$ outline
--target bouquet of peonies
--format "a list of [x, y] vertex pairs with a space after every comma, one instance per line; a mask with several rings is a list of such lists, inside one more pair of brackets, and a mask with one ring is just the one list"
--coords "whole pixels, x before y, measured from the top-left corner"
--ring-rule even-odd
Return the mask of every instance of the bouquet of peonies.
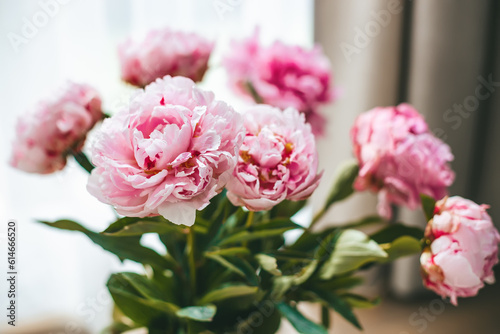
[[[121, 217], [98, 233], [70, 220], [43, 223], [56, 228], [85, 233], [94, 243], [124, 259], [144, 264], [144, 273], [125, 272], [113, 274], [106, 283], [115, 302], [114, 322], [105, 333], [120, 333], [143, 327], [150, 333], [275, 333], [284, 317], [302, 334], [327, 333], [332, 309], [360, 329], [353, 308], [373, 306], [379, 302], [351, 292], [362, 280], [357, 273], [375, 265], [387, 263], [403, 256], [420, 253], [424, 285], [457, 304], [457, 297], [475, 296], [485, 282], [494, 283], [492, 268], [496, 263], [500, 236], [486, 211], [487, 207], [459, 197], [447, 197], [447, 189], [455, 178], [448, 164], [453, 158], [449, 147], [430, 132], [422, 116], [409, 105], [373, 109], [359, 116], [351, 131], [355, 159], [340, 166], [328, 197], [307, 229], [293, 221], [321, 180], [314, 137], [324, 132], [320, 106], [333, 100], [336, 95], [331, 83], [329, 62], [319, 47], [309, 50], [277, 43], [270, 46], [259, 45], [257, 34], [245, 42], [234, 43], [232, 54], [223, 60], [235, 91], [257, 102], [238, 112], [209, 92], [198, 88], [194, 81], [203, 79], [213, 44], [196, 35], [160, 30], [151, 32], [142, 42], [127, 41], [119, 50], [124, 81], [141, 87], [132, 96], [128, 105], [111, 116], [103, 114], [99, 94], [87, 85], [68, 83], [57, 97], [39, 104], [34, 113], [19, 122], [11, 163], [16, 168], [33, 173], [51, 173], [64, 168], [68, 157], [73, 156], [89, 172], [88, 191], [102, 202], [111, 205]], [[379, 195], [378, 215], [318, 231], [312, 228], [333, 205], [345, 199], [355, 191], [374, 191]], [[428, 220], [426, 231], [389, 221], [393, 205], [422, 208]], [[319, 303], [323, 309], [321, 325], [309, 320], [295, 306], [302, 301]], [[147, 233], [156, 233], [168, 250], [164, 255], [140, 244], [141, 236]], [[82, 151], [87, 132], [102, 120], [102, 124], [95, 134], [91, 162]], [[290, 230], [300, 230], [300, 237], [292, 242], [282, 235]], [[372, 224], [376, 233], [366, 234], [358, 229]]]

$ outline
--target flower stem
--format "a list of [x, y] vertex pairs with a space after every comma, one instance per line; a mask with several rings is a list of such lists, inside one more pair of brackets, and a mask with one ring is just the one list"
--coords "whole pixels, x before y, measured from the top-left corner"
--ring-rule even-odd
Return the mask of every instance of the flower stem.
[[[254, 217], [254, 211], [249, 211], [245, 225], [245, 229], [248, 229], [252, 224]], [[243, 243], [243, 247], [247, 247], [248, 246], [248, 242], [246, 241], [244, 242]]]
[[245, 224], [245, 228], [249, 228], [252, 224], [254, 216], [254, 211], [249, 211], [249, 213]]
[[194, 248], [194, 244], [195, 234], [194, 229], [195, 228], [191, 227], [189, 229], [189, 233], [187, 237], [187, 247], [189, 262], [189, 270], [190, 274], [191, 286], [192, 295], [196, 297], [196, 266]]
[[317, 223], [324, 215], [326, 212], [326, 210], [324, 208], [320, 211], [314, 216], [312, 221], [309, 227], [308, 228], [309, 231], [313, 230], [312, 229]]
[[330, 325], [330, 321], [331, 321], [330, 317], [329, 310], [326, 306], [322, 305], [321, 308], [321, 317], [323, 326], [327, 329], [329, 329]]
[[247, 86], [247, 88], [251, 95], [253, 99], [257, 104], [261, 104], [263, 103], [263, 99], [262, 98], [258, 93], [253, 85], [249, 80], [246, 84]]
[[92, 173], [91, 172], [95, 167], [90, 161], [86, 155], [81, 151], [72, 151], [71, 153], [80, 166], [85, 169], [88, 173]]

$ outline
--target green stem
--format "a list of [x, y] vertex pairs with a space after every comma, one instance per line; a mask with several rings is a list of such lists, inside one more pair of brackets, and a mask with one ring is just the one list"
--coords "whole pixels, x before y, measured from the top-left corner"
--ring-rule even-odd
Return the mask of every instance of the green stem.
[[254, 211], [249, 211], [249, 212], [246, 223], [245, 224], [245, 228], [249, 228], [252, 224], [254, 216]]
[[[249, 229], [247, 228], [251, 227], [254, 217], [254, 211], [249, 211], [245, 225], [245, 229]], [[243, 241], [243, 247], [247, 247], [248, 243], [246, 240], [244, 243]]]
[[92, 173], [91, 172], [95, 167], [90, 161], [86, 155], [81, 151], [75, 152], [77, 151], [71, 151], [71, 153], [80, 166], [85, 169], [88, 173]]
[[312, 229], [324, 215], [325, 214], [327, 210], [324, 208], [320, 211], [314, 216], [312, 221], [310, 225], [307, 229], [309, 231], [313, 230]]
[[189, 233], [187, 237], [187, 248], [189, 260], [189, 268], [191, 284], [192, 295], [196, 297], [196, 270], [195, 253], [194, 244], [195, 234], [194, 229], [195, 228], [191, 227], [189, 229]]
[[263, 99], [262, 98], [258, 93], [252, 83], [248, 81], [246, 84], [247, 86], [247, 88], [255, 102], [258, 104], [262, 104], [263, 103]]
[[330, 316], [328, 307], [327, 307], [323, 305], [321, 307], [321, 313], [322, 325], [327, 329], [329, 329], [330, 325]]

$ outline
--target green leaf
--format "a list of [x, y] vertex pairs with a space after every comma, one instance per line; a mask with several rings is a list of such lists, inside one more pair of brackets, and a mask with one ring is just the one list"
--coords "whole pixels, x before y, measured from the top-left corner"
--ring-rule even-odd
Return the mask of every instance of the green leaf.
[[408, 226], [401, 224], [392, 224], [387, 227], [369, 236], [371, 239], [380, 244], [384, 243], [388, 243], [392, 242], [398, 238], [404, 236], [408, 236], [412, 237], [416, 239], [422, 239], [424, 236], [424, 232], [421, 228]]
[[231, 271], [244, 278], [247, 279], [250, 284], [255, 286], [259, 284], [259, 279], [256, 273], [256, 271], [246, 260], [232, 256], [223, 256], [209, 253], [205, 255], [211, 259], [217, 262]]
[[346, 276], [342, 277], [335, 277], [328, 281], [317, 281], [311, 283], [316, 285], [323, 290], [331, 291], [340, 290], [345, 290], [350, 289], [359, 285], [363, 283], [363, 279], [361, 277], [353, 276]]
[[371, 300], [365, 297], [355, 294], [347, 293], [340, 296], [343, 299], [352, 307], [355, 308], [371, 308], [380, 304], [381, 300], [380, 298], [375, 298]]
[[261, 267], [264, 271], [266, 271], [275, 276], [281, 276], [282, 274], [278, 267], [276, 258], [273, 257], [265, 254], [256, 254], [255, 257]]
[[311, 288], [310, 291], [317, 295], [319, 299], [324, 301], [328, 306], [332, 308], [343, 317], [352, 324], [359, 329], [363, 329], [362, 328], [354, 313], [353, 314], [352, 309], [348, 302], [344, 300], [340, 297], [333, 293], [329, 291], [314, 289], [316, 288]]
[[[256, 307], [255, 311], [249, 313], [248, 317], [242, 321], [239, 318], [238, 320], [235, 331], [231, 331], [231, 333], [245, 333], [249, 334], [253, 333], [258, 334], [273, 334], [277, 333], [281, 322], [282, 316], [275, 306], [273, 302], [267, 299], [265, 299]], [[256, 323], [255, 312], [257, 312], [263, 315], [263, 320], [259, 326], [255, 326], [260, 323]]]
[[250, 251], [248, 248], [244, 247], [233, 247], [229, 248], [224, 248], [205, 252], [206, 255], [216, 255], [227, 256], [250, 255]]
[[[149, 294], [155, 294], [153, 287], [144, 287], [142, 282], [138, 283], [133, 275], [126, 274], [113, 274], [107, 282], [107, 286], [118, 308], [128, 317], [137, 323], [146, 326], [155, 319], [175, 314], [179, 307], [171, 303], [166, 302], [148, 297]], [[141, 290], [137, 290], [139, 286]]]
[[132, 217], [125, 217], [120, 219], [119, 219], [113, 223], [105, 230], [101, 234], [113, 236], [139, 236], [148, 233], [156, 233], [160, 234], [173, 233], [181, 233], [182, 227], [178, 225], [175, 225], [169, 222], [159, 220], [158, 217], [148, 217], [144, 218]]
[[144, 276], [140, 275], [136, 273], [128, 272], [124, 272], [115, 275], [118, 275], [131, 286], [135, 289], [135, 291], [143, 297], [150, 300], [156, 300], [165, 302], [164, 306], [170, 308], [170, 312], [175, 312], [180, 308], [174, 304], [167, 301], [170, 296], [159, 286], [153, 281]]
[[197, 321], [204, 322], [211, 322], [216, 313], [217, 309], [215, 305], [207, 305], [203, 306], [196, 306], [186, 307], [181, 309], [176, 312], [176, 315], [181, 318], [185, 318]]
[[332, 188], [325, 205], [325, 211], [333, 204], [346, 198], [351, 195], [354, 191], [353, 184], [359, 172], [359, 166], [355, 160], [346, 161], [339, 165], [335, 172], [333, 188]]
[[308, 334], [328, 334], [327, 329], [315, 323], [308, 319], [304, 316], [295, 308], [283, 302], [277, 304], [277, 307], [280, 312], [292, 325], [299, 333]]
[[258, 291], [258, 287], [253, 287], [245, 285], [233, 285], [211, 291], [201, 298], [199, 302], [201, 304], [207, 304], [219, 302], [231, 298], [237, 298], [243, 296], [251, 295], [255, 295]]
[[435, 199], [429, 196], [422, 194], [420, 196], [424, 213], [427, 220], [428, 222], [432, 219], [434, 215], [434, 211], [436, 203]]
[[303, 227], [302, 226], [295, 223], [289, 218], [284, 218], [280, 217], [282, 218], [277, 218], [270, 220], [266, 220], [259, 222], [257, 222], [250, 227], [253, 231], [263, 231], [273, 229], [303, 229]]
[[260, 224], [252, 227], [246, 230], [240, 230], [240, 231], [230, 235], [223, 239], [218, 242], [218, 246], [224, 246], [230, 244], [241, 243], [246, 241], [250, 241], [260, 239], [269, 238], [282, 235], [285, 232], [293, 229], [302, 228], [301, 226], [296, 224], [292, 222], [285, 222], [282, 220], [277, 220], [266, 223]]
[[280, 203], [272, 208], [271, 211], [271, 216], [274, 217], [284, 217], [289, 218], [293, 216], [304, 207], [307, 202], [306, 200], [300, 201], [295, 201], [285, 200]]
[[81, 225], [71, 220], [60, 220], [52, 223], [51, 222], [39, 221], [42, 223], [55, 228], [72, 231], [78, 231], [83, 233], [95, 243], [104, 249], [118, 256], [122, 260], [127, 259], [141, 263], [163, 268], [173, 268], [174, 264], [151, 249], [140, 245], [140, 237], [113, 237], [96, 233], [87, 229]]
[[314, 273], [318, 265], [319, 260], [314, 260], [304, 267], [297, 273], [293, 275], [287, 275], [276, 277], [274, 278], [273, 283], [272, 293], [273, 299], [278, 300], [282, 298], [290, 288], [304, 284]]
[[369, 262], [380, 260], [388, 257], [387, 253], [374, 241], [369, 239], [367, 235], [362, 232], [355, 230], [345, 230], [339, 236], [334, 249], [328, 260], [325, 262], [320, 270], [320, 277], [325, 280], [331, 279], [334, 275], [340, 275], [354, 270]]
[[421, 244], [419, 240], [409, 236], [403, 236], [398, 238], [391, 243], [383, 244], [380, 245], [385, 251], [388, 255], [388, 258], [383, 260], [382, 262], [388, 262], [393, 261], [401, 257], [417, 254], [421, 254], [422, 250]]

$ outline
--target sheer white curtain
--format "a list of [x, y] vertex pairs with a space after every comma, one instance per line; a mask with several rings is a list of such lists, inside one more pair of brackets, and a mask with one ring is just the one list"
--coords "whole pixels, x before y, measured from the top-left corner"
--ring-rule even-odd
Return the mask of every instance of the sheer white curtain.
[[[221, 55], [228, 50], [230, 39], [251, 35], [256, 25], [261, 27], [261, 37], [265, 43], [277, 39], [309, 47], [313, 39], [313, 1], [305, 0], [242, 1], [170, 0], [64, 0], [18, 1], [0, 0], [0, 97], [1, 105], [0, 188], [0, 222], [1, 252], [4, 252], [7, 219], [15, 219], [19, 224], [18, 251], [19, 276], [18, 289], [19, 323], [55, 316], [74, 318], [96, 332], [109, 322], [111, 304], [102, 294], [110, 272], [124, 269], [115, 257], [104, 252], [84, 237], [77, 234], [54, 230], [35, 223], [34, 219], [53, 220], [63, 218], [72, 218], [95, 230], [102, 230], [113, 218], [112, 211], [88, 194], [85, 189], [87, 176], [72, 160], [64, 171], [46, 176], [25, 174], [7, 166], [16, 119], [40, 99], [51, 94], [67, 79], [88, 83], [96, 87], [102, 94], [106, 111], [112, 112], [126, 102], [131, 89], [120, 82], [116, 45], [130, 34], [141, 34], [151, 28], [169, 26], [173, 28], [198, 32], [217, 41], [211, 69], [203, 85], [208, 89], [214, 90], [219, 98], [238, 105], [239, 101], [227, 89], [223, 70], [220, 65]], [[5, 261], [1, 261], [0, 272], [6, 272]], [[0, 298], [0, 309], [5, 309], [5, 298]], [[130, 268], [141, 269], [129, 263], [124, 264]], [[2, 292], [5, 282], [1, 279]]]

